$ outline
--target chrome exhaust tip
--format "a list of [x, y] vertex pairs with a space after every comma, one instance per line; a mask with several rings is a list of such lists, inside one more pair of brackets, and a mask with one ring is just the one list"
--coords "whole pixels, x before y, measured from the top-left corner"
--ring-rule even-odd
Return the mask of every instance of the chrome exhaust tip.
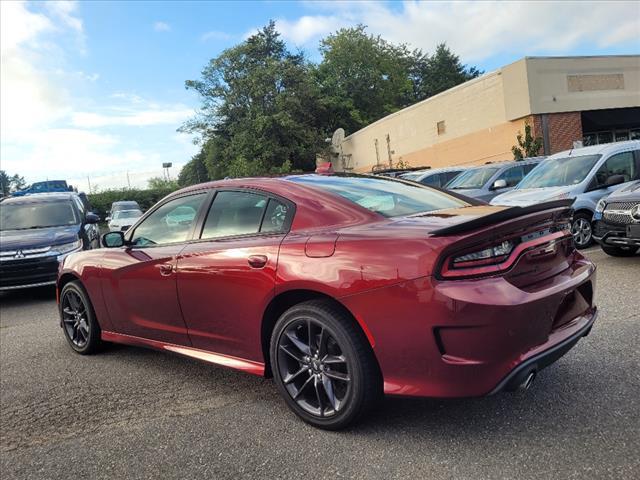
[[537, 371], [533, 370], [527, 374], [525, 378], [522, 382], [518, 387], [518, 390], [523, 392], [528, 390], [530, 388], [534, 381], [536, 376], [536, 372]]

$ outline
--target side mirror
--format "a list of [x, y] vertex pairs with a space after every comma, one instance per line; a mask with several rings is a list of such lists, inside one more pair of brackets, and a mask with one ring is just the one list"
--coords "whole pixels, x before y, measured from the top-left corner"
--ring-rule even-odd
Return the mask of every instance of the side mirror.
[[108, 215], [105, 219], [105, 220], [108, 224], [111, 220], [111, 217], [109, 216]]
[[620, 184], [625, 182], [625, 177], [622, 175], [612, 175], [607, 178], [607, 179], [604, 186], [608, 187]]
[[102, 235], [101, 242], [102, 246], [109, 248], [114, 248], [121, 247], [125, 245], [125, 241], [123, 232], [119, 231], [112, 231], [114, 232], [109, 232]]
[[99, 222], [100, 221], [100, 217], [94, 213], [92, 212], [90, 212], [86, 214], [85, 219], [85, 223], [90, 224], [95, 224]]
[[491, 188], [493, 190], [495, 190], [508, 187], [507, 186], [507, 184], [506, 180], [502, 179], [495, 180]]

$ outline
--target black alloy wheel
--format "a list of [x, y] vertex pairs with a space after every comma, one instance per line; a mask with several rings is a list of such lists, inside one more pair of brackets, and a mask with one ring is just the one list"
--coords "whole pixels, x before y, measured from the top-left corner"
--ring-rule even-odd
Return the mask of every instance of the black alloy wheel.
[[292, 410], [305, 421], [321, 428], [330, 429], [343, 428], [357, 419], [374, 404], [381, 390], [377, 365], [366, 339], [344, 312], [328, 302], [312, 301], [296, 305], [282, 315], [275, 326], [271, 347], [272, 367], [277, 386]]
[[301, 408], [313, 415], [324, 417], [335, 415], [346, 402], [351, 391], [350, 386], [351, 380], [347, 360], [337, 342], [323, 325], [311, 318], [301, 318], [289, 324], [281, 336], [279, 344], [278, 359], [279, 372], [288, 392]]
[[66, 338], [73, 350], [81, 354], [89, 354], [95, 352], [100, 342], [100, 328], [95, 318], [95, 314], [89, 299], [86, 293], [79, 282], [70, 282], [64, 286], [60, 295], [60, 314], [62, 327]]

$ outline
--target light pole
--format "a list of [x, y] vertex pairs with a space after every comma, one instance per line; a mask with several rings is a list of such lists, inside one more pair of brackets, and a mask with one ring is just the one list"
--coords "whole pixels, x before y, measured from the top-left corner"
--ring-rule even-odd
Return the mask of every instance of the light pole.
[[169, 170], [172, 166], [172, 162], [166, 162], [162, 163], [162, 165], [163, 168], [166, 176], [166, 180], [169, 181], [170, 181], [170, 177]]

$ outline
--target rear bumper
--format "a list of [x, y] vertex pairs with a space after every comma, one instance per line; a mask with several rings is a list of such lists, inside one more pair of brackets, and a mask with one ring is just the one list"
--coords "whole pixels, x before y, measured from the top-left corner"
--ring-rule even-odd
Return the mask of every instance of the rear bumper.
[[341, 299], [344, 304], [371, 333], [375, 353], [383, 375], [385, 393], [391, 395], [450, 398], [484, 396], [502, 389], [523, 369], [532, 368], [540, 369], [556, 360], [570, 349], [592, 326], [596, 317], [596, 308], [594, 304], [595, 266], [577, 252], [573, 261], [566, 270], [526, 287], [518, 287], [502, 276], [466, 280], [440, 281], [430, 277], [396, 285], [369, 293]]
[[585, 325], [569, 337], [541, 353], [535, 355], [524, 361], [510, 372], [494, 389], [490, 394], [490, 396], [503, 390], [514, 390], [518, 388], [531, 372], [536, 373], [557, 361], [576, 345], [581, 338], [588, 335], [597, 317], [597, 310], [595, 310]]

